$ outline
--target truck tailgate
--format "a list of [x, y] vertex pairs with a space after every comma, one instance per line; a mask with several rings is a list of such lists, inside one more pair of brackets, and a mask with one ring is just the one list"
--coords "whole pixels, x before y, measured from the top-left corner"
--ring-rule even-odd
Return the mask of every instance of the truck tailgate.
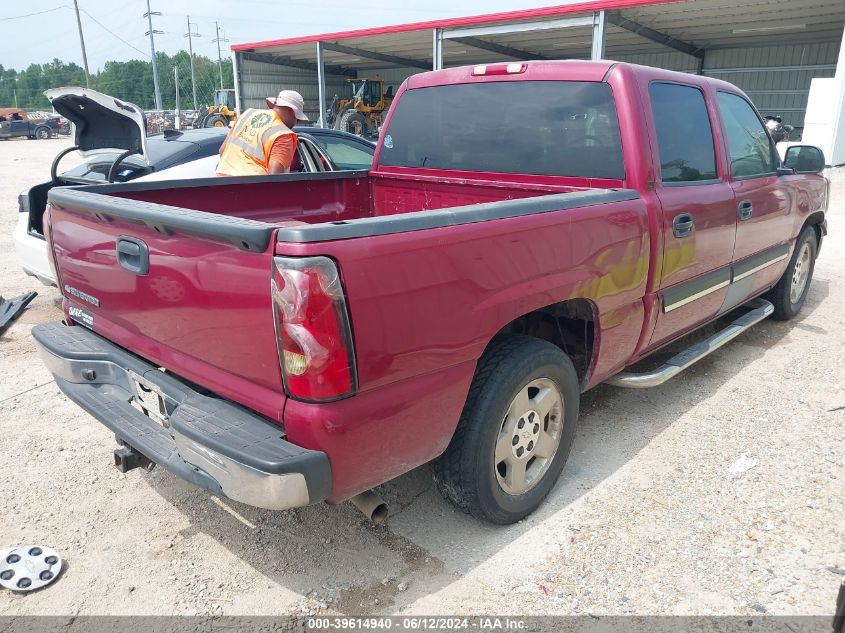
[[115, 343], [173, 373], [280, 422], [285, 400], [279, 364], [270, 291], [273, 226], [230, 217], [142, 203], [76, 191], [56, 190], [51, 195], [50, 232], [58, 274], [68, 313], [77, 324], [87, 326]]

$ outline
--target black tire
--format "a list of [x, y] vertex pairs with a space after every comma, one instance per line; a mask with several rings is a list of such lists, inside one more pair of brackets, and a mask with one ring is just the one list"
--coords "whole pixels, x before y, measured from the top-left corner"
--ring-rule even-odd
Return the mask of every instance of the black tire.
[[367, 117], [363, 114], [355, 110], [346, 110], [339, 118], [336, 124], [336, 129], [365, 137], [369, 134]]
[[[579, 410], [580, 392], [577, 375], [569, 357], [557, 347], [545, 341], [521, 335], [510, 335], [493, 342], [479, 361], [456, 431], [447, 450], [434, 463], [434, 477], [440, 491], [446, 498], [472, 516], [498, 524], [513, 524], [531, 513], [540, 505], [556, 483], [568, 457], [575, 434]], [[537, 379], [550, 381], [557, 389], [563, 403], [562, 427], [559, 432], [560, 438], [545, 470], [531, 487], [521, 494], [515, 495], [505, 492], [497, 474], [496, 444], [511, 404], [519, 393]]]
[[39, 140], [43, 140], [51, 138], [52, 133], [49, 127], [41, 126], [35, 129], [35, 138]]
[[[778, 284], [767, 293], [766, 297], [774, 306], [773, 319], [785, 321], [792, 319], [800, 312], [811, 284], [818, 247], [817, 238], [814, 228], [810, 226], [805, 226], [799, 235], [790, 261]], [[796, 270], [800, 264], [801, 270], [808, 265], [807, 275], [799, 294], [793, 296], [793, 281], [796, 276]], [[803, 255], [805, 247], [809, 252], [809, 261], [804, 260]]]
[[227, 118], [221, 115], [214, 115], [207, 118], [204, 122], [204, 127], [212, 128], [213, 127], [228, 127], [229, 123]]

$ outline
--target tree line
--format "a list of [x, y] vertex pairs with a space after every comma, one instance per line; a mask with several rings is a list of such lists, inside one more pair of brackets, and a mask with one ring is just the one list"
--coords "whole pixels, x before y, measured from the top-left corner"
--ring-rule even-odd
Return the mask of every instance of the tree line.
[[[20, 71], [0, 65], [0, 107], [18, 107], [29, 110], [50, 110], [50, 104], [43, 94], [46, 89], [67, 86], [85, 86], [85, 76], [83, 68], [77, 64], [55, 59], [46, 64], [32, 64], [24, 70]], [[107, 61], [101, 70], [91, 75], [91, 88], [135, 104], [144, 109], [155, 109], [154, 85], [151, 60], [137, 60], [124, 61]], [[174, 68], [179, 68], [179, 86], [180, 108], [184, 110], [193, 108], [189, 53], [184, 50], [172, 55], [160, 52], [156, 56], [163, 109], [175, 109], [176, 99]], [[202, 108], [213, 103], [213, 91], [220, 88], [220, 83], [217, 60], [195, 54], [194, 59], [198, 106]], [[223, 88], [233, 88], [232, 64], [230, 58], [222, 61]]]

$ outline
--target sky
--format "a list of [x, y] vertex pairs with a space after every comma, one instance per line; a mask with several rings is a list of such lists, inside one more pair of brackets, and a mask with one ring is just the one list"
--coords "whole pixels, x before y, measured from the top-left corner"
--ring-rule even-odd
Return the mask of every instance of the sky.
[[[215, 58], [217, 53], [214, 21], [218, 21], [229, 42], [221, 44], [225, 56], [230, 44], [345, 30], [569, 3], [565, 0], [435, 0], [352, 1], [348, 0], [281, 0], [275, 3], [259, 0], [238, 0], [212, 2], [196, 0], [150, 0], [152, 11], [160, 11], [163, 15], [154, 17], [154, 28], [165, 32], [155, 38], [156, 49], [170, 54], [187, 48], [187, 15], [191, 16], [194, 31], [201, 35], [193, 44], [195, 53]], [[0, 64], [7, 68], [24, 69], [30, 64], [48, 62], [55, 58], [83, 65], [72, 0], [30, 0], [24, 3], [5, 3], [0, 11]], [[78, 0], [90, 69], [94, 73], [109, 60], [149, 59], [150, 51], [147, 20], [141, 16], [146, 12], [146, 0]]]

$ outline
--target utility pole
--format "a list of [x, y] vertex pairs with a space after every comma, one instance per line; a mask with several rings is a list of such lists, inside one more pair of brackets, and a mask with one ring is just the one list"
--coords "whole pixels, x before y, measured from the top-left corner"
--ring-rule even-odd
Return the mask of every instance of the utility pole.
[[220, 28], [216, 20], [215, 22], [216, 38], [212, 41], [217, 44], [218, 60], [218, 66], [220, 85], [221, 91], [224, 87], [223, 80], [222, 64], [222, 60], [220, 46], [220, 42], [229, 42], [229, 39], [225, 37], [225, 33], [221, 38], [220, 32]]
[[194, 63], [194, 59], [192, 47], [192, 37], [201, 37], [200, 34], [192, 31], [192, 27], [197, 25], [190, 23], [190, 16], [187, 16], [187, 21], [188, 31], [185, 35], [188, 39], [189, 46], [190, 64], [191, 78], [193, 98], [193, 104], [194, 110], [198, 110], [197, 100], [195, 76]]
[[162, 104], [160, 88], [157, 69], [156, 55], [154, 43], [154, 34], [163, 34], [163, 31], [153, 29], [152, 16], [162, 16], [161, 12], [152, 12], [150, 8], [150, 0], [146, 0], [148, 11], [142, 16], [148, 18], [149, 30], [144, 34], [150, 36], [150, 42], [153, 76], [154, 82], [155, 100], [156, 110], [162, 110]]
[[78, 28], [81, 47], [86, 83], [86, 87], [90, 89], [90, 77], [87, 56], [84, 39], [78, 3], [77, 0], [74, 0], [74, 6]]
[[179, 87], [179, 70], [178, 66], [174, 66], [175, 99], [175, 129], [179, 131], [181, 127], [180, 122], [180, 110]]

